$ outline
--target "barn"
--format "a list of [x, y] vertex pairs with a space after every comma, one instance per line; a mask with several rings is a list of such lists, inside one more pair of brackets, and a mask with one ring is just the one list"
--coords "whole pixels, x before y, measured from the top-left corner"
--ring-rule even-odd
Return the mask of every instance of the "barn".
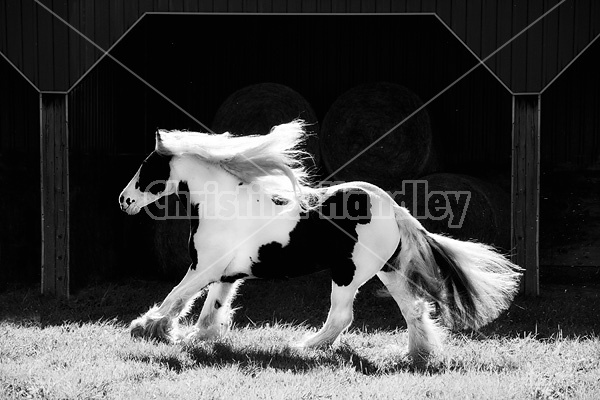
[[[128, 218], [117, 208], [117, 197], [147, 153], [153, 149], [155, 128], [209, 131], [221, 106], [231, 95], [244, 88], [271, 83], [288, 88], [308, 102], [320, 127], [316, 158], [325, 175], [340, 171], [330, 165], [345, 137], [327, 135], [327, 116], [343, 94], [357, 87], [384, 82], [408, 88], [420, 98], [419, 110], [426, 110], [431, 128], [431, 148], [436, 160], [410, 178], [437, 175], [440, 188], [455, 180], [464, 188], [478, 192], [478, 181], [493, 186], [495, 191], [482, 191], [483, 212], [506, 192], [507, 206], [499, 206], [505, 221], [492, 226], [478, 214], [473, 215], [473, 231], [483, 234], [507, 228], [507, 247], [515, 262], [527, 270], [521, 287], [526, 294], [539, 295], [539, 272], [553, 265], [600, 265], [599, 221], [600, 113], [600, 4], [591, 0], [477, 0], [327, 1], [81, 0], [7, 0], [0, 4], [0, 232], [0, 285], [41, 282], [41, 292], [67, 296], [74, 288], [123, 276], [153, 278], [180, 274], [180, 270], [161, 261], [161, 253], [182, 245], [180, 227], [161, 224], [143, 214]], [[378, 177], [388, 164], [365, 163], [362, 167]], [[389, 191], [402, 188], [401, 180], [386, 187]]]

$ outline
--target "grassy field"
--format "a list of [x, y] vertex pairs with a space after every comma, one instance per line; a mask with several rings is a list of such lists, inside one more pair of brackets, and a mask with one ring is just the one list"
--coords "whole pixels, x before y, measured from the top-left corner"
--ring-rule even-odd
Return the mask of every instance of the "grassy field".
[[137, 281], [100, 285], [80, 291], [67, 302], [40, 296], [35, 288], [16, 289], [0, 294], [0, 398], [286, 398], [300, 399], [335, 398], [523, 398], [546, 399], [576, 398], [595, 399], [600, 397], [600, 283], [591, 279], [571, 285], [558, 278], [543, 286], [540, 298], [517, 298], [511, 309], [495, 322], [476, 333], [452, 334], [448, 339], [445, 351], [425, 366], [415, 367], [403, 355], [407, 340], [404, 322], [392, 299], [374, 296], [380, 285], [377, 281], [368, 282], [356, 299], [356, 318], [351, 328], [333, 348], [318, 350], [295, 350], [287, 345], [323, 324], [328, 308], [328, 278], [319, 275], [285, 282], [247, 282], [233, 305], [242, 307], [236, 314], [234, 329], [226, 339], [187, 346], [131, 340], [126, 327], [130, 320], [164, 297], [171, 288], [170, 284]]

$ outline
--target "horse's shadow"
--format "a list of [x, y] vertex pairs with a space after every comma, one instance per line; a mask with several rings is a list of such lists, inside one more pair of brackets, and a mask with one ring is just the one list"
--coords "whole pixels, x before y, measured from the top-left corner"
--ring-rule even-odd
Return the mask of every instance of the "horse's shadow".
[[[214, 342], [207, 345], [183, 347], [182, 351], [188, 356], [186, 361], [172, 354], [168, 355], [156, 354], [134, 357], [139, 361], [158, 364], [178, 373], [194, 368], [203, 367], [212, 367], [237, 366], [244, 374], [255, 375], [266, 369], [272, 369], [294, 374], [303, 373], [324, 367], [334, 369], [350, 368], [360, 374], [368, 376], [401, 373], [411, 373], [431, 375], [444, 373], [450, 371], [466, 371], [471, 368], [461, 360], [438, 359], [425, 360], [421, 359], [414, 359], [400, 354], [383, 363], [371, 360], [357, 353], [355, 349], [345, 344], [341, 344], [333, 348], [319, 351], [317, 355], [313, 352], [284, 347], [276, 352], [262, 349], [239, 349], [226, 342]], [[506, 366], [487, 365], [488, 369], [498, 372], [505, 370]]]
[[351, 347], [342, 345], [332, 349], [322, 351], [316, 356], [287, 347], [282, 348], [276, 352], [259, 349], [237, 349], [225, 342], [215, 342], [211, 348], [204, 347], [192, 347], [186, 350], [196, 366], [212, 366], [237, 365], [243, 371], [254, 371], [267, 368], [294, 373], [303, 373], [321, 367], [336, 367], [350, 366], [357, 372], [367, 375], [372, 375], [380, 372], [379, 368], [375, 363], [356, 353]]

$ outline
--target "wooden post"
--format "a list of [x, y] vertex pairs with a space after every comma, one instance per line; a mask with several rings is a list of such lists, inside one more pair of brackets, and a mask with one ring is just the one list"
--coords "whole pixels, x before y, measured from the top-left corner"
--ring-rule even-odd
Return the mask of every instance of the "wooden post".
[[68, 157], [68, 108], [67, 95], [62, 93], [40, 93], [40, 166], [41, 188], [42, 253], [41, 290], [43, 294], [55, 294], [61, 297], [69, 297], [69, 180]]
[[540, 125], [540, 95], [513, 95], [512, 153], [512, 176], [511, 245], [513, 262], [526, 270], [521, 283], [521, 291], [528, 295], [539, 295], [539, 191]]

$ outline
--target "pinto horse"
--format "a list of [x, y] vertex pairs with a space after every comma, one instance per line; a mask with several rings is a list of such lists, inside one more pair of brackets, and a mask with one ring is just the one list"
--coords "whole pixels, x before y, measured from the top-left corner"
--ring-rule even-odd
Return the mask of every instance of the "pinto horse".
[[[478, 329], [492, 320], [508, 307], [518, 287], [521, 270], [493, 248], [481, 243], [461, 241], [426, 231], [421, 224], [383, 190], [369, 183], [355, 182], [315, 187], [302, 164], [305, 154], [299, 148], [306, 136], [303, 121], [296, 120], [274, 127], [268, 135], [238, 137], [228, 134], [219, 135], [191, 132], [159, 130], [156, 135], [156, 146], [119, 196], [120, 209], [132, 215], [163, 196], [178, 193], [190, 207], [191, 221], [189, 252], [193, 261], [183, 279], [163, 300], [130, 324], [131, 336], [182, 342], [219, 337], [229, 330], [232, 312], [231, 301], [239, 284], [246, 279], [290, 278], [328, 269], [332, 272], [331, 307], [325, 324], [317, 333], [302, 340], [297, 347], [316, 347], [331, 344], [353, 321], [353, 302], [358, 289], [376, 274], [397, 303], [408, 325], [409, 355], [426, 356], [440, 348], [445, 327]], [[196, 325], [185, 328], [177, 324], [206, 286], [208, 293]]]

